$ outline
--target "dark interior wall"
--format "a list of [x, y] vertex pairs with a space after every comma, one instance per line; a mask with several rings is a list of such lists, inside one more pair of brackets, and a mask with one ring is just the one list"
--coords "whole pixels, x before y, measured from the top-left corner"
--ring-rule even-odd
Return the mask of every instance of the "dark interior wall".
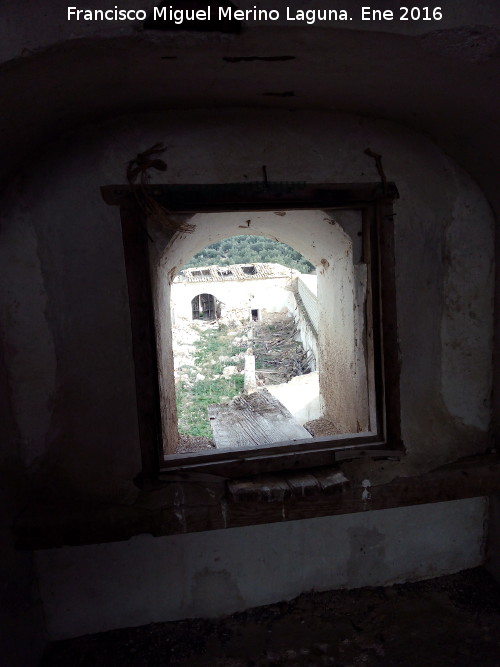
[[[127, 485], [141, 468], [136, 448], [137, 432], [128, 304], [119, 221], [102, 202], [92, 161], [81, 156], [72, 164], [69, 150], [64, 149], [51, 158], [29, 183], [18, 181], [4, 201], [2, 232], [2, 261], [5, 271], [3, 285], [4, 344], [8, 350], [10, 392], [24, 464], [32, 481], [30, 495], [41, 495], [47, 500], [69, 498], [73, 501], [94, 496], [127, 501]], [[12, 207], [18, 211], [17, 224], [12, 225]], [[36, 484], [39, 479], [45, 479], [42, 490]]]
[[486, 566], [496, 579], [496, 580], [500, 582], [500, 496], [495, 496], [490, 498], [489, 528], [488, 535], [488, 539], [486, 557]]
[[2, 478], [0, 486], [0, 651], [4, 664], [14, 667], [29, 667], [37, 664], [40, 653], [46, 642], [45, 626], [33, 560], [33, 554], [29, 552], [20, 552], [15, 547], [11, 528], [16, 517], [26, 504], [27, 496], [27, 489], [24, 465], [18, 449], [18, 436], [9, 395], [9, 382], [4, 357], [7, 351], [2, 345], [0, 351], [0, 439], [2, 445], [0, 449], [0, 467]]
[[[251, 30], [234, 42], [202, 35], [187, 39], [137, 33], [135, 27], [102, 30], [86, 24], [71, 27], [57, 14], [59, 7], [28, 3], [29, 12], [15, 0], [4, 0], [0, 42], [2, 97], [2, 174], [1, 239], [2, 354], [5, 364], [0, 367], [2, 430], [2, 571], [7, 583], [2, 587], [4, 618], [0, 619], [5, 654], [16, 653], [9, 664], [29, 665], [42, 642], [44, 634], [30, 554], [14, 551], [9, 526], [31, 496], [70, 500], [108, 499], [130, 502], [136, 494], [131, 481], [139, 469], [129, 318], [117, 213], [101, 204], [99, 185], [123, 181], [126, 162], [139, 151], [166, 137], [170, 182], [222, 182], [233, 177], [258, 179], [263, 162], [271, 166], [272, 178], [332, 179], [345, 172], [354, 180], [374, 180], [377, 174], [360, 153], [370, 142], [383, 153], [388, 176], [399, 183], [421, 171], [417, 199], [430, 224], [419, 227], [419, 216], [407, 206], [398, 240], [411, 271], [398, 276], [405, 296], [418, 294], [423, 317], [403, 327], [409, 398], [416, 386], [419, 404], [407, 421], [410, 444], [426, 436], [430, 453], [446, 440], [485, 446], [485, 430], [463, 423], [460, 408], [450, 422], [440, 398], [440, 328], [435, 318], [427, 328], [424, 322], [429, 306], [441, 322], [443, 274], [441, 262], [450, 244], [427, 208], [429, 192], [440, 189], [436, 169], [414, 164], [414, 144], [396, 158], [386, 138], [396, 131], [390, 123], [382, 133], [361, 132], [347, 140], [352, 150], [341, 153], [336, 143], [308, 137], [307, 124], [286, 125], [297, 109], [355, 109], [359, 127], [368, 127], [367, 116], [396, 120], [431, 134], [477, 181], [497, 213], [498, 146], [496, 91], [498, 76], [498, 2], [442, 2], [449, 13], [441, 26], [405, 26], [409, 40], [395, 23], [380, 34], [376, 26], [352, 24], [359, 30]], [[78, 129], [82, 123], [139, 111], [208, 106], [277, 108], [284, 132], [261, 120], [260, 149], [240, 149], [251, 123], [230, 136], [220, 131], [219, 111], [203, 113], [196, 122], [182, 122], [169, 114], [149, 132], [137, 117], [113, 121], [100, 129]], [[500, 274], [497, 266], [494, 397], [495, 433], [500, 436]], [[234, 56], [261, 54], [300, 56], [283, 64], [245, 63], [235, 66], [222, 59], [228, 53]], [[418, 354], [437, 370], [431, 374], [408, 366], [408, 356]], [[411, 178], [401, 190], [403, 197], [412, 196]], [[459, 178], [458, 187], [471, 186], [468, 177]], [[285, 147], [304, 134], [294, 151]], [[445, 160], [439, 174], [451, 168]], [[438, 209], [449, 217], [450, 206]], [[477, 224], [472, 212], [470, 230]], [[429, 263], [418, 263], [424, 253]], [[497, 225], [497, 259], [500, 241]]]
[[493, 375], [493, 386], [492, 407], [493, 421], [492, 430], [493, 436], [496, 442], [500, 442], [500, 217], [497, 213], [496, 219], [495, 236], [495, 254], [496, 260], [495, 271], [496, 275], [495, 286], [495, 301], [494, 310], [495, 314], [494, 329]]
[[[31, 479], [31, 493], [45, 499], [133, 501], [137, 492], [132, 480], [140, 470], [128, 302], [118, 210], [103, 203], [99, 189], [102, 184], [124, 183], [127, 160], [159, 140], [166, 142], [168, 171], [160, 176], [166, 182], [227, 182], [257, 178], [264, 162], [273, 180], [372, 182], [377, 176], [373, 161], [363, 153], [368, 144], [386, 154], [386, 176], [398, 183], [396, 247], [398, 300], [403, 368], [402, 380], [403, 434], [409, 452], [404, 469], [418, 471], [485, 448], [488, 441], [491, 378], [492, 214], [483, 194], [471, 178], [424, 136], [393, 124], [346, 114], [264, 111], [209, 111], [130, 117], [84, 128], [67, 136], [11, 186], [3, 205], [2, 264], [5, 275], [0, 293], [5, 322], [4, 341], [11, 353], [7, 359], [13, 407], [24, 460]], [[474, 218], [474, 236], [470, 232], [471, 210]]]

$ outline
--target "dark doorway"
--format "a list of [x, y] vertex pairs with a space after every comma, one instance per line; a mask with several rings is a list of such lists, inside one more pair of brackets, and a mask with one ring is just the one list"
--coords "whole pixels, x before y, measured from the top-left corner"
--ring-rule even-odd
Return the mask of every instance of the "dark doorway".
[[218, 309], [219, 303], [212, 294], [201, 294], [194, 297], [191, 302], [192, 308], [192, 319], [195, 320], [199, 319], [206, 320], [214, 320], [219, 316]]

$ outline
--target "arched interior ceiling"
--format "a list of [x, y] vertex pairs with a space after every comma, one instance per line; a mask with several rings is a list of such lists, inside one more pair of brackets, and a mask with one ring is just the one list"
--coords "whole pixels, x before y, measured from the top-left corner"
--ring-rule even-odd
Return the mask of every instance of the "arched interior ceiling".
[[[259, 26], [235, 36], [135, 32], [121, 36], [90, 36], [58, 42], [4, 63], [0, 68], [0, 88], [2, 92], [2, 118], [0, 122], [0, 140], [5, 148], [0, 177], [3, 181], [45, 147], [83, 123], [131, 113], [169, 109], [226, 107], [341, 110], [393, 120], [428, 133], [479, 181], [493, 205], [500, 203], [496, 190], [496, 178], [500, 165], [500, 133], [498, 125], [500, 114], [500, 55], [498, 29], [487, 27], [456, 28], [415, 35], [309, 27]], [[284, 56], [294, 56], [287, 60], [248, 60], [228, 62], [227, 58]]]

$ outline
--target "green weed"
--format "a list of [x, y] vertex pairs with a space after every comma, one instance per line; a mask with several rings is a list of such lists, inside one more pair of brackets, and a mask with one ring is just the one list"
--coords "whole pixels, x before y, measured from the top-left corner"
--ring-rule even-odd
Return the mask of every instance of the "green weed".
[[[190, 382], [182, 381], [176, 385], [176, 395], [179, 433], [194, 436], [212, 437], [212, 432], [209, 421], [207, 409], [209, 405], [227, 402], [242, 392], [244, 379], [242, 374], [236, 374], [228, 378], [223, 377], [215, 378], [214, 375], [221, 375], [224, 367], [238, 364], [234, 361], [220, 361], [219, 356], [232, 357], [240, 352], [240, 347], [234, 344], [234, 338], [228, 335], [227, 326], [220, 326], [216, 329], [206, 329], [201, 331], [200, 338], [196, 343], [195, 362], [196, 366], [182, 367], [190, 377]], [[198, 373], [204, 376], [203, 380], [194, 381]]]

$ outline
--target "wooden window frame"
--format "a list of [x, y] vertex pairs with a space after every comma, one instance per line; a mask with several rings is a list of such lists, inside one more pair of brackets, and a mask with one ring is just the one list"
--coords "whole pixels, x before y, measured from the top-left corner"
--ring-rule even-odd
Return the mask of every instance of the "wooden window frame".
[[207, 212], [297, 210], [360, 210], [362, 214], [364, 253], [364, 261], [368, 261], [371, 292], [372, 321], [376, 407], [378, 432], [374, 434], [349, 434], [259, 446], [243, 450], [221, 450], [164, 456], [162, 437], [154, 307], [151, 288], [147, 220], [130, 186], [104, 186], [101, 191], [106, 204], [119, 205], [129, 299], [142, 470], [137, 482], [143, 484], [174, 474], [190, 472], [210, 473], [230, 478], [238, 478], [287, 470], [316, 468], [355, 458], [400, 458], [405, 451], [401, 440], [399, 379], [400, 371], [396, 306], [393, 201], [399, 196], [394, 183], [342, 184], [254, 184], [148, 186], [148, 193], [169, 210], [181, 214], [193, 214]]

